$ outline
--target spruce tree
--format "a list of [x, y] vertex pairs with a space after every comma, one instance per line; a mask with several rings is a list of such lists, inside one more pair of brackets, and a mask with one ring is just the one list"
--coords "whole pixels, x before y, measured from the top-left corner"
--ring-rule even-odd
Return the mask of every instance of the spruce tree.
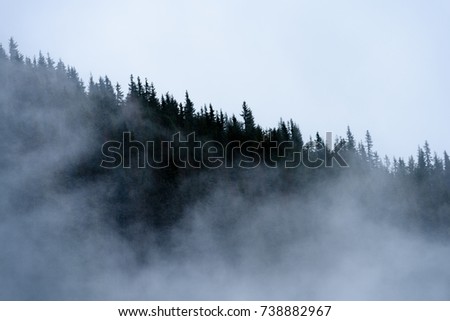
[[431, 170], [432, 166], [432, 160], [431, 151], [429, 145], [427, 141], [425, 141], [424, 147], [423, 152], [424, 150], [424, 155], [426, 171], [428, 172]]
[[186, 91], [185, 94], [184, 114], [184, 118], [186, 130], [189, 132], [193, 130], [194, 128], [194, 124], [195, 110], [194, 105], [189, 96], [188, 91]]
[[356, 150], [356, 145], [354, 137], [351, 131], [349, 126], [347, 126], [347, 130], [346, 134], [347, 136], [347, 140], [346, 149], [352, 152], [355, 152]]
[[9, 43], [9, 50], [10, 60], [13, 62], [22, 63], [23, 61], [23, 55], [19, 52], [17, 43], [15, 42], [13, 38], [10, 38]]
[[0, 62], [5, 61], [8, 59], [7, 55], [2, 45], [0, 43]]
[[372, 138], [369, 131], [367, 129], [365, 137], [366, 142], [367, 154], [367, 159], [370, 165], [373, 166], [374, 164], [373, 144]]
[[242, 107], [242, 112], [240, 115], [242, 116], [244, 123], [244, 130], [246, 135], [248, 139], [254, 139], [255, 129], [255, 123], [254, 118], [252, 112], [248, 106], [247, 105], [245, 101], [244, 100]]
[[123, 106], [124, 100], [124, 94], [119, 83], [117, 81], [115, 88], [116, 96], [116, 100], [117, 102], [119, 107]]
[[289, 129], [292, 142], [293, 140], [294, 145], [294, 149], [298, 151], [302, 149], [304, 144], [301, 132], [298, 125], [294, 123], [295, 122], [291, 119], [290, 118], [289, 125]]
[[450, 158], [446, 151], [444, 151], [444, 164], [445, 176], [448, 178], [450, 178]]

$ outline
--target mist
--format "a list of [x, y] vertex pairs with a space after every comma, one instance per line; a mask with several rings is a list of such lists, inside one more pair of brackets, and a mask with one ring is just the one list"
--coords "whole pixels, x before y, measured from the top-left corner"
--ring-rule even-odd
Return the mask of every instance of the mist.
[[[360, 173], [345, 169], [330, 177], [319, 171], [305, 183], [305, 170], [287, 172], [283, 169], [213, 170], [179, 177], [172, 195], [162, 197], [160, 204], [150, 206], [144, 194], [165, 189], [157, 172], [138, 168], [104, 171], [100, 169], [101, 146], [105, 139], [105, 111], [96, 109], [79, 96], [79, 83], [55, 78], [46, 84], [47, 93], [56, 88], [49, 99], [41, 93], [42, 85], [27, 88], [22, 67], [5, 67], [0, 99], [1, 112], [0, 203], [0, 299], [6, 300], [450, 300], [450, 266], [449, 227], [429, 228], [416, 224], [417, 206], [416, 191], [396, 187], [389, 179], [374, 172]], [[119, 117], [132, 126], [145, 126], [136, 118], [140, 111], [130, 103], [129, 108], [106, 119], [117, 127]], [[171, 224], [154, 225], [143, 221], [150, 211], [158, 211], [155, 216], [176, 215]], [[437, 211], [448, 219], [450, 206], [443, 204]], [[36, 75], [44, 84], [47, 72], [36, 69]], [[65, 89], [64, 104], [58, 96], [61, 88]], [[160, 132], [160, 125], [151, 124], [152, 130]], [[170, 208], [169, 203], [182, 204]]]
[[[137, 251], [130, 243], [114, 233], [105, 220], [99, 218], [98, 209], [105, 205], [91, 195], [103, 192], [101, 184], [80, 188], [69, 192], [59, 193], [39, 184], [32, 189], [33, 179], [25, 173], [16, 189], [35, 194], [35, 188], [39, 188], [38, 199], [27, 213], [20, 213], [15, 205], [9, 207], [1, 223], [2, 258], [1, 271], [2, 299], [80, 300], [269, 300], [445, 300], [449, 298], [449, 248], [447, 242], [429, 239], [420, 234], [392, 225], [388, 219], [375, 217], [360, 204], [355, 204], [353, 194], [338, 192], [342, 186], [337, 185], [327, 190], [318, 190], [320, 197], [298, 198], [276, 194], [255, 203], [245, 200], [240, 194], [225, 186], [218, 187], [212, 195], [186, 210], [185, 218], [173, 229], [166, 244], [159, 244], [147, 236]], [[11, 192], [1, 193], [12, 204], [23, 202], [22, 197]]]

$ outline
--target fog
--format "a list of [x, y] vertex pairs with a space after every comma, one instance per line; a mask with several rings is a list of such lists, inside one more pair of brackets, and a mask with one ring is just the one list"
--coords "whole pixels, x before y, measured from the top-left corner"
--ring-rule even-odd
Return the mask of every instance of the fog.
[[[134, 211], [146, 211], [141, 206], [132, 207], [132, 203], [139, 198], [139, 184], [134, 188], [117, 178], [123, 175], [134, 179], [150, 169], [123, 169], [108, 175], [74, 174], [84, 162], [96, 169], [101, 163], [92, 154], [100, 156], [102, 139], [98, 134], [99, 118], [92, 109], [82, 108], [70, 83], [59, 83], [73, 98], [61, 105], [49, 103], [30, 88], [28, 101], [18, 89], [18, 83], [11, 80], [3, 84], [0, 94], [1, 117], [0, 196], [0, 299], [5, 300], [374, 300], [450, 300], [450, 249], [447, 237], [437, 237], [418, 228], [404, 216], [414, 212], [415, 200], [406, 194], [395, 197], [386, 193], [387, 182], [375, 174], [359, 175], [344, 171], [335, 178], [323, 181], [319, 174], [315, 184], [290, 184], [287, 189], [279, 170], [264, 169], [232, 171], [218, 170], [182, 179], [173, 195], [174, 200], [192, 186], [206, 186], [207, 192], [184, 206], [177, 222], [162, 232], [153, 227], [132, 224], [124, 231], [118, 230], [113, 218], [123, 209], [125, 198]], [[152, 175], [146, 184], [158, 186], [157, 175]], [[303, 171], [288, 173], [301, 182]], [[240, 176], [238, 185], [228, 178], [231, 174]]]
[[[269, 193], [269, 197], [248, 199], [234, 186], [223, 183], [185, 210], [184, 217], [170, 232], [166, 243], [153, 240], [151, 231], [141, 239], [139, 248], [115, 231], [102, 214], [105, 208], [113, 209], [114, 205], [104, 203], [113, 182], [97, 180], [60, 189], [61, 172], [76, 163], [86, 148], [90, 148], [88, 139], [77, 141], [69, 131], [70, 119], [63, 113], [32, 111], [20, 115], [3, 110], [2, 138], [1, 196], [0, 255], [0, 299], [41, 300], [105, 299], [124, 300], [343, 300], [415, 300], [430, 299], [446, 300], [450, 298], [449, 245], [445, 242], [426, 237], [412, 228], [402, 226], [401, 221], [380, 213], [376, 215], [359, 201], [358, 186], [365, 183], [344, 175], [331, 186], [319, 186], [298, 196], [294, 193]], [[248, 171], [248, 177], [261, 188], [269, 190], [274, 178], [270, 173]], [[374, 183], [372, 204], [386, 202], [382, 197], [383, 183], [368, 177]], [[78, 128], [78, 137], [89, 137], [89, 128]], [[415, 206], [411, 204], [384, 204], [383, 207]], [[29, 137], [29, 129], [35, 129], [33, 137]], [[24, 132], [18, 124], [25, 124]], [[36, 143], [38, 133], [42, 139]]]

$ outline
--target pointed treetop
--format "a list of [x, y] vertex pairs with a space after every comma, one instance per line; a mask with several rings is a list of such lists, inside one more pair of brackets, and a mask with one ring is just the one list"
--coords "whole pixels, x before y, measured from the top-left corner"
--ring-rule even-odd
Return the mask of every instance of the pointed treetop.
[[349, 126], [347, 126], [347, 149], [351, 151], [355, 151], [356, 149], [356, 145], [354, 137], [351, 131]]
[[11, 37], [9, 41], [9, 48], [10, 60], [14, 62], [23, 62], [23, 55], [21, 55], [18, 49], [18, 45], [17, 44], [12, 37]]
[[2, 45], [0, 43], [0, 62], [1, 60], [5, 60], [7, 59], [7, 55]]

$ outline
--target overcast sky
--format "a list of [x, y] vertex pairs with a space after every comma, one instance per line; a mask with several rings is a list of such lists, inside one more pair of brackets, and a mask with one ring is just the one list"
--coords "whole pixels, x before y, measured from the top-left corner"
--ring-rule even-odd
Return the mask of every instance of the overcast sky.
[[327, 130], [343, 136], [348, 124], [358, 139], [363, 139], [366, 128], [371, 132], [375, 147], [381, 155], [400, 156], [416, 155], [417, 145], [429, 140], [432, 150], [450, 152], [450, 129], [448, 125], [450, 100], [450, 1], [427, 1], [336, 1], [332, 0], [276, 1], [103, 1], [10, 1], [0, 0], [3, 5], [0, 14], [0, 42], [6, 47], [10, 36], [14, 37], [24, 55], [33, 57], [40, 50], [77, 68], [86, 83], [91, 72], [95, 79], [104, 74], [126, 86], [131, 73], [153, 81], [159, 94], [169, 91], [180, 101], [187, 89], [197, 108], [206, 102], [229, 113], [239, 113], [244, 99], [252, 109], [257, 122], [265, 126], [275, 126], [280, 118], [296, 120], [306, 138], [319, 130], [324, 137]]

